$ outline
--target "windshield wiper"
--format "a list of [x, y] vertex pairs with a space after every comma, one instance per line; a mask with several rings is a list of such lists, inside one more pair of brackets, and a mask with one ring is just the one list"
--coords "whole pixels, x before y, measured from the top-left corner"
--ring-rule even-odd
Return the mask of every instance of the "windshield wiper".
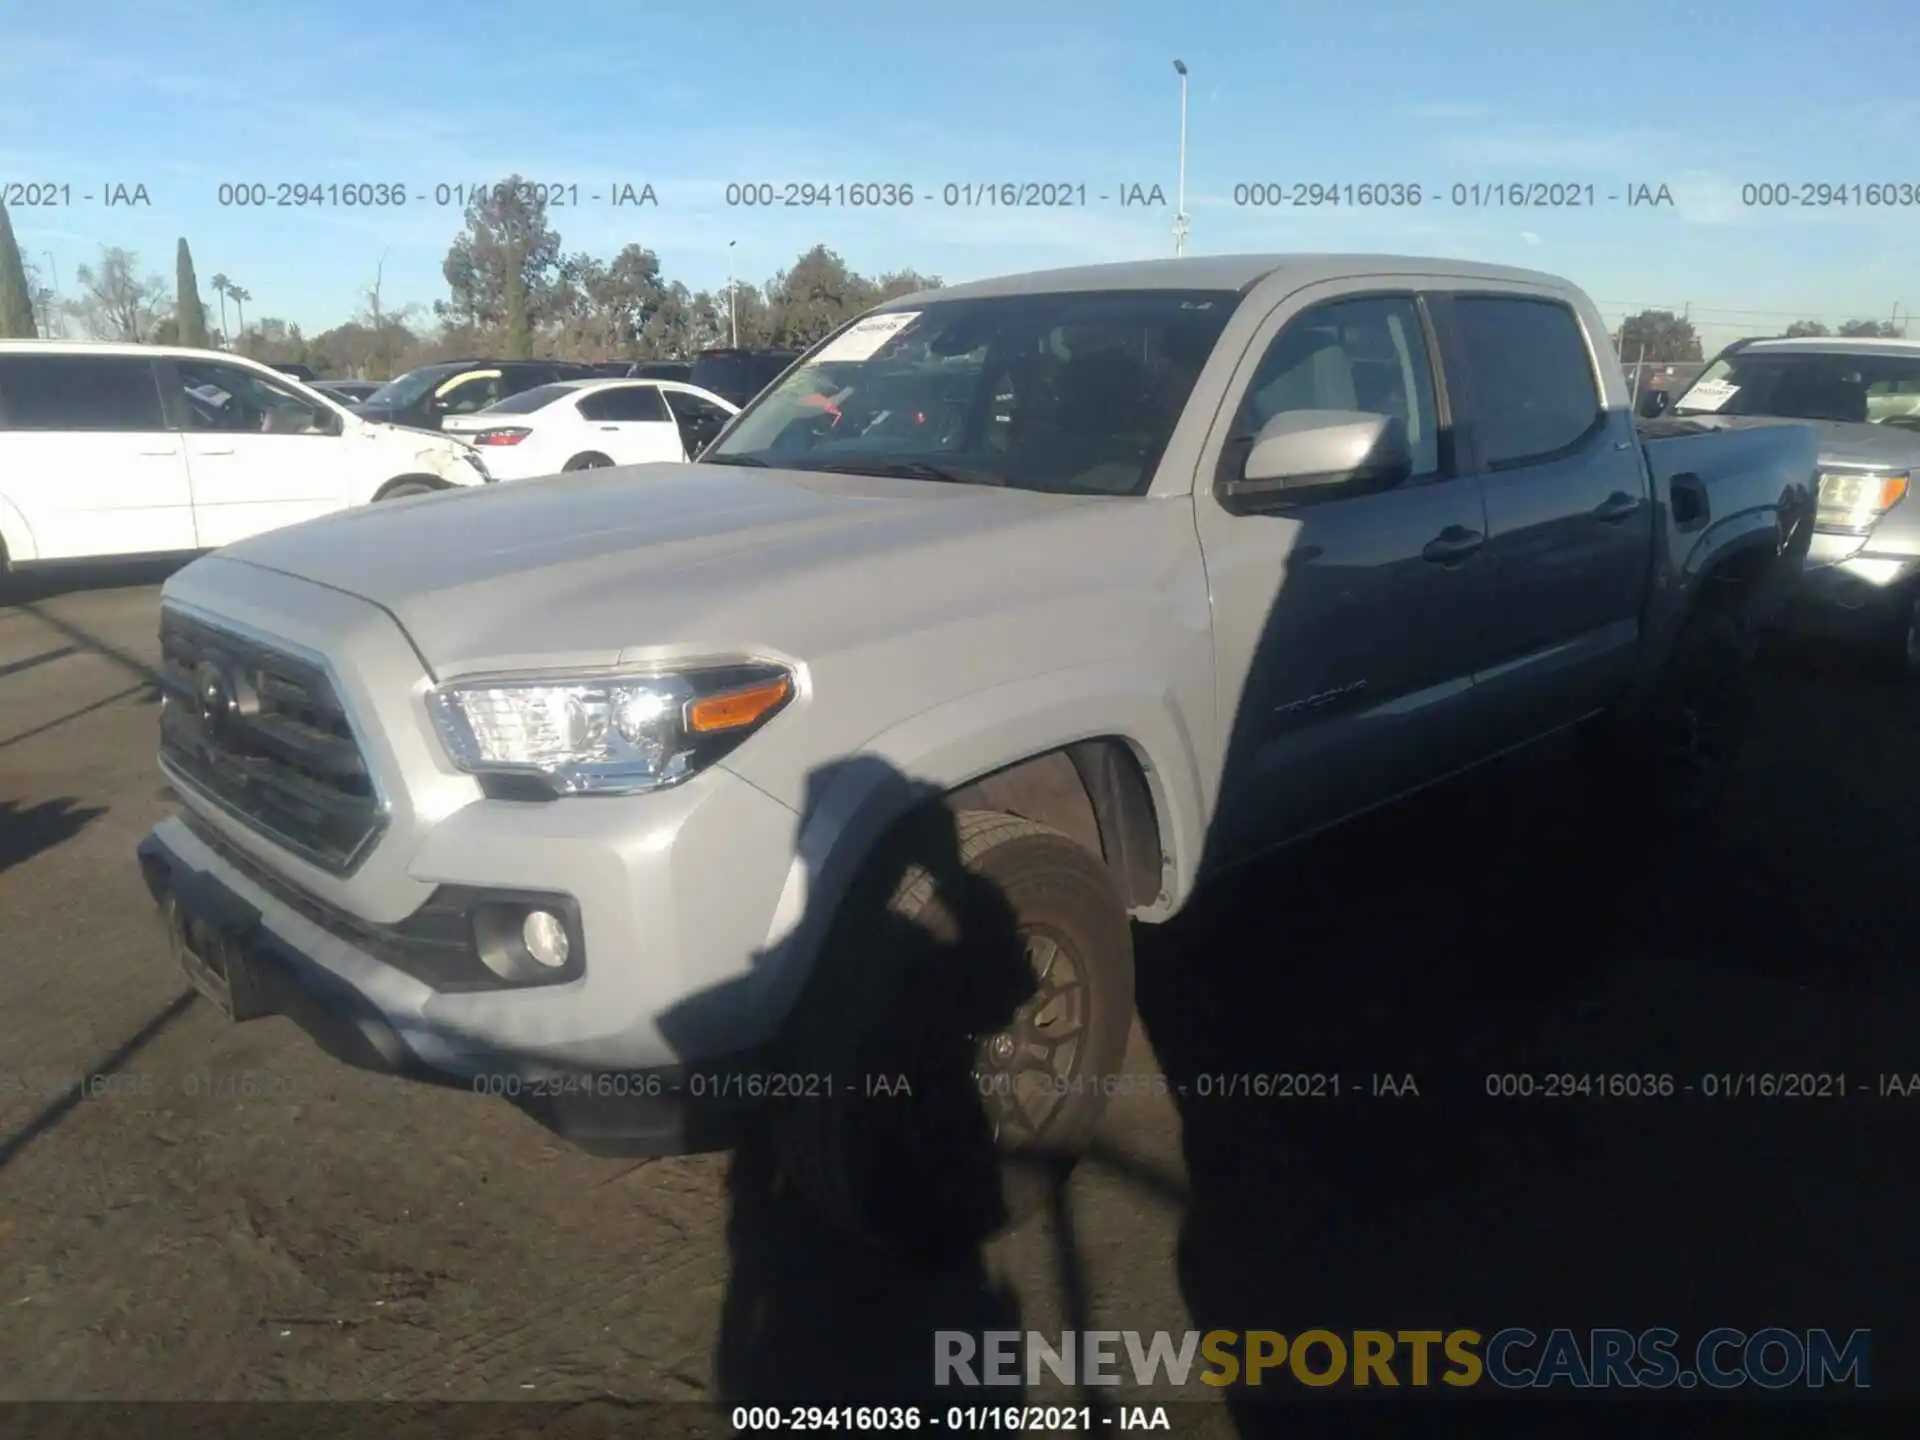
[[746, 454], [704, 455], [697, 463], [717, 465], [732, 465], [765, 468], [770, 468], [768, 461]]
[[851, 474], [1004, 487], [1007, 483], [1005, 477], [989, 471], [930, 462], [837, 461], [806, 467]]

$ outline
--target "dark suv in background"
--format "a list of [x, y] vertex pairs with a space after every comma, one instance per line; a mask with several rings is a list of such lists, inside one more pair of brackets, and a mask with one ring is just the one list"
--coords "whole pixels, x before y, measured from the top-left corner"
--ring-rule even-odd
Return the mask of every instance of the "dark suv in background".
[[583, 363], [562, 361], [506, 361], [472, 359], [442, 362], [416, 368], [383, 385], [351, 410], [364, 419], [438, 431], [446, 415], [475, 413], [508, 396], [545, 384], [592, 377], [593, 368]]
[[716, 348], [699, 352], [693, 363], [688, 383], [723, 397], [738, 406], [744, 406], [777, 378], [799, 358], [798, 351]]
[[689, 382], [692, 370], [692, 361], [612, 361], [595, 363], [592, 367], [594, 374], [606, 378], [629, 378]]

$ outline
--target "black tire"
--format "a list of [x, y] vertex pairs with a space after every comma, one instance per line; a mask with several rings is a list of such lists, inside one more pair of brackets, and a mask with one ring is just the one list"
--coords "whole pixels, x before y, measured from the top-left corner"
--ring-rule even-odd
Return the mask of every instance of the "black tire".
[[562, 474], [586, 469], [611, 467], [612, 463], [610, 458], [598, 453], [590, 452], [572, 457], [562, 468]]
[[1754, 643], [1738, 621], [1723, 611], [1706, 608], [1688, 618], [1652, 691], [1630, 716], [1605, 716], [1583, 736], [1591, 774], [1606, 803], [1620, 808], [1624, 817], [1639, 826], [1650, 819], [1683, 828], [1704, 820], [1716, 810], [1732, 776], [1751, 726]]
[[[784, 1171], [829, 1221], [891, 1250], [934, 1259], [959, 1254], [1032, 1212], [1085, 1148], [1107, 1101], [1102, 1082], [1123, 1064], [1134, 1012], [1130, 918], [1103, 862], [1059, 831], [1004, 813], [941, 811], [909, 821], [884, 847], [838, 914], [814, 976], [787, 1029], [784, 1055], [798, 1076], [831, 1077], [832, 1094], [774, 1103], [771, 1124]], [[1021, 1064], [1043, 1057], [1055, 1068], [1043, 1073]]]
[[402, 480], [389, 485], [379, 493], [375, 500], [381, 501], [400, 499], [437, 492], [442, 486], [428, 481], [420, 480]]
[[1893, 683], [1906, 684], [1920, 681], [1920, 583], [1911, 583], [1895, 595], [1886, 625], [1876, 645], [1875, 669], [1881, 678]]

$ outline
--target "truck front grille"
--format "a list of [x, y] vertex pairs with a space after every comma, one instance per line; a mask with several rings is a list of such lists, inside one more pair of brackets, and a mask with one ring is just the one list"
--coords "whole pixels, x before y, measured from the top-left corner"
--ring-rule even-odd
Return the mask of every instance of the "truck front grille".
[[163, 607], [161, 622], [161, 756], [176, 777], [275, 843], [334, 874], [348, 874], [371, 849], [385, 825], [386, 813], [339, 696], [324, 670], [308, 660]]

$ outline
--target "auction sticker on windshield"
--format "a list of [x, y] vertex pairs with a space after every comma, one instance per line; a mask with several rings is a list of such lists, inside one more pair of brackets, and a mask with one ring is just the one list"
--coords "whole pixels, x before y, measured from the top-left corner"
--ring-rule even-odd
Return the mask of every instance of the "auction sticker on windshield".
[[1700, 381], [1688, 391], [1679, 404], [1688, 410], [1718, 411], [1736, 394], [1741, 387], [1722, 380]]
[[856, 361], [867, 361], [889, 342], [909, 327], [923, 312], [891, 312], [867, 317], [856, 323], [813, 357], [813, 363]]

